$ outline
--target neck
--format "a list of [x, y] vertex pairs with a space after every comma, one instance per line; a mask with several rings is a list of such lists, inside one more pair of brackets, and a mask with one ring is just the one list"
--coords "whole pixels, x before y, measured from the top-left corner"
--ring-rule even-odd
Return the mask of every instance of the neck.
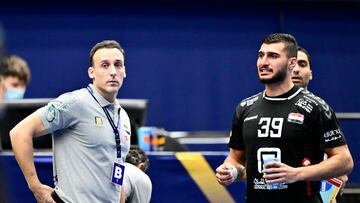
[[108, 93], [104, 91], [103, 91], [95, 86], [94, 84], [93, 86], [99, 94], [109, 102], [112, 103], [114, 103], [117, 96], [117, 92], [113, 93]]
[[293, 88], [294, 84], [293, 84], [290, 79], [289, 81], [283, 81], [278, 83], [266, 84], [265, 85], [265, 92], [267, 96], [274, 97], [281, 95], [287, 92], [292, 88]]

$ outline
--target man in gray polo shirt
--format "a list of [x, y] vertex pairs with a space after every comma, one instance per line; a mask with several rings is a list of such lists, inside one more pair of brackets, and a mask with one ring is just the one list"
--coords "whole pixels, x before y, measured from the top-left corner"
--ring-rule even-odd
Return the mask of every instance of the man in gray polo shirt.
[[[119, 90], [125, 77], [124, 51], [117, 41], [105, 40], [95, 45], [90, 52], [90, 66], [87, 73], [93, 82], [88, 87], [64, 94], [52, 101], [48, 105], [37, 110], [14, 127], [10, 133], [13, 151], [30, 189], [33, 193], [38, 202], [74, 202], [78, 203], [87, 202], [116, 203], [120, 201], [120, 193], [124, 172], [124, 162], [130, 146], [130, 122], [128, 116], [116, 99]], [[54, 167], [55, 189], [41, 183], [38, 178], [34, 164], [32, 138], [43, 135], [48, 133], [53, 133], [54, 143], [53, 149], [54, 157]]]

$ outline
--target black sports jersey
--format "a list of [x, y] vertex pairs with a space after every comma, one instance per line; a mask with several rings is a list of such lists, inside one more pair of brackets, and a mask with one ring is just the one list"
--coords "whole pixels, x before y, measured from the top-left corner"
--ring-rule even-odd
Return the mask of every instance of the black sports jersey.
[[324, 101], [310, 92], [301, 88], [294, 86], [289, 92], [277, 97], [267, 97], [264, 92], [248, 98], [240, 102], [236, 109], [233, 120], [229, 147], [235, 149], [245, 151], [246, 160], [247, 182], [247, 202], [256, 202], [267, 203], [274, 202], [278, 203], [297, 202], [322, 202], [319, 192], [320, 186], [318, 181], [301, 181], [290, 184], [286, 184], [275, 190], [269, 190], [269, 186], [262, 177], [263, 164], [265, 159], [275, 158], [281, 162], [293, 167], [305, 166], [311, 164], [317, 164], [323, 160], [324, 152], [323, 148], [330, 148], [346, 144], [346, 142], [334, 112]]

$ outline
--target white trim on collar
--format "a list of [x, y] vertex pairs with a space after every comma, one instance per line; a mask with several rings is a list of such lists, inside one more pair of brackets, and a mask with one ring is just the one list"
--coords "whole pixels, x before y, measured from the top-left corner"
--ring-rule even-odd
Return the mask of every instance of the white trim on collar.
[[300, 93], [303, 89], [301, 86], [297, 91], [288, 97], [284, 98], [280, 98], [276, 97], [277, 98], [271, 97], [267, 97], [265, 93], [265, 89], [263, 92], [263, 98], [270, 101], [280, 101], [289, 100], [291, 99]]

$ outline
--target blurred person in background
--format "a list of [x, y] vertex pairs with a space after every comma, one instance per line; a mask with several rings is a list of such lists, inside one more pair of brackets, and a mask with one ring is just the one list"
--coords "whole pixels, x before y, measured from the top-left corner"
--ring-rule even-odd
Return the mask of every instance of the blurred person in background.
[[296, 65], [293, 69], [292, 71], [292, 75], [291, 79], [294, 84], [307, 90], [309, 82], [311, 81], [313, 77], [312, 72], [312, 61], [310, 55], [307, 50], [299, 46], [298, 45], [298, 50], [297, 61]]
[[124, 180], [125, 202], [128, 203], [149, 203], [151, 198], [152, 188], [152, 183], [149, 177], [145, 172], [146, 172], [149, 166], [149, 160], [145, 152], [141, 149], [135, 146], [131, 146], [130, 150], [126, 158], [126, 162], [125, 164], [126, 168]]
[[[310, 81], [313, 79], [312, 66], [312, 61], [309, 52], [304, 48], [300, 46], [298, 46], [298, 48], [297, 63], [292, 72], [292, 76], [291, 78], [293, 83], [298, 86], [308, 90], [308, 86]], [[340, 203], [343, 190], [348, 180], [348, 175], [344, 175], [336, 178], [340, 179], [343, 183], [341, 189], [339, 193], [336, 197], [336, 201], [333, 203]], [[327, 158], [326, 154], [325, 153], [325, 158]]]
[[[5, 188], [5, 177], [3, 177], [3, 167], [0, 161], [0, 202], [6, 202], [5, 199], [6, 199]], [[5, 43], [4, 42], [4, 35], [1, 23], [0, 24], [0, 63], [1, 65], [2, 63], [2, 61]], [[0, 64], [0, 67], [0, 118], [2, 114], [2, 109], [3, 91], [3, 83], [2, 85], [3, 79], [3, 70], [1, 66]], [[1, 141], [0, 139], [0, 143], [1, 145]]]
[[4, 91], [3, 96], [4, 100], [22, 99], [24, 96], [26, 89], [26, 88], [30, 82], [31, 78], [31, 73], [28, 65], [26, 61], [22, 58], [18, 56], [14, 55], [9, 55], [11, 56], [5, 56], [3, 59], [2, 67], [3, 71], [3, 81]]

